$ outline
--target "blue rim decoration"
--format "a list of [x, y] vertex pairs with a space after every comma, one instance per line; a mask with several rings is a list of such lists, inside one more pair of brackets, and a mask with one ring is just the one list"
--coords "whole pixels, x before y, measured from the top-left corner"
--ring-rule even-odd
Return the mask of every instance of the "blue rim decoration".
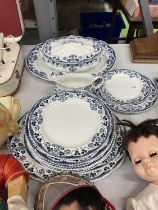
[[[104, 84], [98, 89], [96, 94], [101, 97], [112, 110], [125, 113], [138, 113], [147, 110], [154, 104], [157, 99], [157, 88], [155, 84], [147, 77], [135, 71], [127, 69], [114, 69], [105, 74], [104, 77]], [[106, 82], [107, 81], [111, 80], [112, 77], [117, 74], [121, 74], [119, 73], [127, 75], [131, 78], [139, 78], [143, 85], [140, 95], [141, 96], [136, 97], [136, 98], [124, 101], [120, 99], [116, 98], [110, 93], [107, 90], [104, 85]]]
[[[28, 150], [32, 151], [32, 156], [36, 158], [40, 163], [42, 157], [43, 161], [50, 162], [50, 164], [53, 159], [53, 162], [57, 164], [60, 163], [61, 167], [63, 164], [65, 168], [65, 166], [71, 164], [75, 164], [76, 168], [79, 167], [84, 163], [85, 166], [92, 162], [92, 159], [97, 161], [99, 159], [104, 155], [104, 158], [106, 158], [110, 153], [115, 143], [116, 134], [115, 133], [112, 128], [111, 134], [109, 137], [109, 138], [111, 141], [112, 142], [107, 145], [106, 141], [99, 147], [97, 147], [94, 151], [92, 150], [88, 152], [85, 153], [85, 150], [83, 151], [84, 153], [79, 153], [74, 156], [73, 156], [70, 152], [68, 156], [63, 156], [64, 153], [62, 152], [57, 155], [56, 152], [52, 151], [52, 153], [46, 153], [46, 151], [44, 150], [35, 143], [31, 141], [31, 144], [28, 138], [30, 136], [29, 131], [27, 128], [28, 120], [28, 116], [26, 120], [25, 133], [25, 140], [24, 138], [25, 143], [27, 146]], [[114, 127], [115, 129], [116, 122], [114, 122]], [[46, 160], [45, 158], [46, 156]]]
[[[110, 137], [113, 130], [114, 123], [111, 114], [110, 110], [107, 108], [105, 110], [105, 107], [104, 102], [96, 97], [96, 96], [85, 91], [56, 91], [56, 92], [44, 97], [37, 102], [32, 108], [29, 113], [28, 120], [25, 133], [28, 138], [27, 138], [30, 143], [35, 145], [35, 147], [41, 148], [46, 153], [53, 154], [57, 157], [74, 157], [76, 158], [81, 156], [82, 157], [89, 153], [91, 150], [92, 152], [97, 148], [103, 146], [101, 145], [107, 146], [107, 149], [112, 143], [112, 138], [108, 138]], [[73, 98], [78, 99], [85, 101], [90, 104], [90, 109], [91, 109], [96, 112], [100, 115], [101, 125], [101, 126], [100, 130], [96, 133], [88, 144], [79, 148], [75, 148], [69, 149], [70, 148], [65, 148], [62, 146], [54, 144], [50, 144], [42, 133], [40, 133], [40, 127], [43, 121], [43, 119], [42, 115], [43, 111], [48, 105], [57, 101], [64, 102], [68, 100], [69, 98]]]
[[[43, 182], [47, 180], [57, 172], [61, 171], [59, 168], [58, 171], [53, 170], [46, 166], [38, 163], [33, 159], [27, 151], [26, 144], [25, 146], [24, 139], [24, 129], [26, 121], [26, 116], [27, 115], [23, 116], [19, 122], [19, 124], [21, 128], [21, 132], [15, 136], [11, 137], [8, 141], [8, 149], [11, 154], [17, 159], [20, 161], [26, 171], [28, 171], [31, 175], [32, 179], [34, 179]], [[122, 139], [120, 135], [119, 134], [120, 137], [116, 139], [116, 143], [111, 154], [111, 160], [103, 160], [102, 163], [97, 166], [93, 168], [93, 166], [90, 170], [86, 170], [81, 172], [77, 172], [79, 175], [89, 179], [90, 180], [95, 181], [102, 178], [107, 176], [113, 172], [115, 170], [123, 163], [126, 156], [124, 151], [122, 147]], [[65, 170], [63, 171], [67, 171], [69, 170]]]
[[[46, 73], [44, 69], [40, 69], [36, 64], [37, 58], [38, 60], [40, 50], [42, 49], [43, 43], [41, 43], [37, 45], [31, 50], [26, 59], [26, 65], [29, 71], [34, 75], [42, 79], [47, 80], [49, 81], [49, 77], [48, 74], [52, 76], [55, 76], [62, 75], [65, 73], [63, 68], [63, 71], [52, 70]], [[93, 73], [93, 75], [98, 76], [104, 76], [104, 73], [105, 75], [107, 71], [111, 70], [114, 65], [116, 61], [116, 55], [114, 49], [109, 45], [105, 42], [100, 40], [98, 42], [100, 43], [103, 49], [107, 52], [108, 56], [108, 58], [106, 62], [106, 66], [104, 67], [103, 67], [102, 71], [96, 73]]]
[[[88, 169], [102, 164], [99, 164], [105, 160], [110, 161], [113, 156], [114, 153], [114, 155], [118, 152], [118, 148], [116, 147], [115, 146], [115, 139], [117, 138], [119, 142], [119, 137], [122, 142], [122, 140], [120, 130], [119, 131], [117, 127], [116, 130], [116, 131], [113, 137], [111, 137], [112, 139], [112, 145], [105, 147], [106, 148], [99, 147], [94, 151], [93, 152], [89, 152], [86, 157], [79, 157], [75, 159], [72, 157], [71, 159], [71, 156], [63, 158], [57, 158], [55, 154], [51, 156], [50, 155], [49, 153], [45, 153], [39, 148], [29, 142], [25, 132], [24, 142], [26, 146], [28, 151], [32, 157], [36, 159], [39, 163], [44, 163], [42, 164], [47, 165], [47, 167], [55, 169], [59, 168], [65, 170], [73, 170], [75, 171], [90, 170]], [[26, 124], [27, 126], [27, 122], [26, 120]]]
[[[61, 37], [57, 39], [50, 39], [45, 42], [42, 47], [42, 51], [45, 57], [46, 57], [54, 63], [59, 63], [62, 65], [67, 64], [71, 66], [76, 64], [83, 63], [91, 62], [93, 60], [99, 55], [100, 55], [102, 51], [102, 47], [98, 41], [97, 39], [87, 37], [77, 36], [69, 35], [71, 36], [67, 36]], [[87, 41], [91, 41], [93, 50], [89, 55], [79, 56], [73, 54], [68, 56], [69, 57], [63, 56], [53, 56], [52, 53], [54, 49], [52, 48], [52, 44], [56, 43], [60, 42], [59, 43], [63, 45], [70, 41], [78, 43], [80, 43], [83, 47], [84, 49], [84, 42]]]

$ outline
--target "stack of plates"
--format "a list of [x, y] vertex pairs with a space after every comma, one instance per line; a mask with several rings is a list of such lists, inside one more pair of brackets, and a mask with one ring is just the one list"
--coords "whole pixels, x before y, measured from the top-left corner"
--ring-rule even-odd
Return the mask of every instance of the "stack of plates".
[[39, 100], [25, 116], [21, 119], [20, 124], [23, 132], [9, 140], [8, 146], [10, 153], [20, 161], [26, 170], [30, 172], [33, 178], [42, 181], [46, 180], [51, 177], [54, 173], [62, 171], [70, 171], [78, 174], [90, 180], [96, 180], [106, 176], [119, 167], [123, 163], [125, 156], [122, 146], [122, 129], [115, 124], [119, 121], [111, 112], [109, 108], [105, 106], [104, 102], [94, 95], [84, 91], [55, 91], [55, 92]]
[[38, 77], [42, 79], [49, 80], [52, 76], [56, 76], [61, 75], [68, 73], [87, 73], [99, 76], [104, 75], [106, 71], [111, 69], [114, 65], [116, 60], [116, 56], [114, 51], [106, 42], [92, 38], [87, 38], [79, 36], [74, 36], [70, 36], [62, 37], [58, 39], [54, 40], [50, 39], [43, 43], [38, 44], [28, 55], [26, 61], [27, 67], [31, 73]]

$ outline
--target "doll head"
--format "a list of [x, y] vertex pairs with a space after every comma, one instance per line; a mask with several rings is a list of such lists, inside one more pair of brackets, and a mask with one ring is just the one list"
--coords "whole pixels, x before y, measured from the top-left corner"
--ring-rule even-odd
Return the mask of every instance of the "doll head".
[[80, 188], [75, 190], [71, 192], [63, 198], [60, 202], [54, 209], [55, 210], [91, 210], [105, 210], [105, 207], [100, 195], [94, 188], [84, 187], [86, 188]]
[[124, 137], [124, 142], [123, 140], [124, 147], [132, 163], [133, 168], [136, 174], [141, 178], [145, 180], [153, 183], [158, 184], [158, 124], [158, 119], [154, 119], [156, 120], [146, 120], [138, 124], [135, 124], [129, 121], [124, 120], [123, 119], [122, 124], [129, 127], [130, 129], [125, 132]]
[[18, 126], [17, 122], [14, 122], [16, 121], [12, 119], [12, 115], [11, 114], [4, 106], [0, 104], [0, 147], [4, 144], [8, 136], [16, 134], [19, 130], [19, 126]]

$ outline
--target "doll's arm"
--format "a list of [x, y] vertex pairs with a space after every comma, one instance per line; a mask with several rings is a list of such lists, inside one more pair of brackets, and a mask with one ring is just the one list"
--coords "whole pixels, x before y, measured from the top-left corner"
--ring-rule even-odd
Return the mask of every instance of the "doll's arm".
[[8, 158], [3, 167], [3, 180], [8, 191], [8, 201], [7, 199], [8, 206], [8, 210], [27, 210], [26, 204], [27, 196], [27, 183], [29, 179], [29, 176], [27, 172], [25, 171], [24, 170], [19, 162], [14, 158], [8, 155], [7, 158]]
[[22, 174], [21, 176], [15, 179], [10, 181], [7, 183], [8, 193], [8, 198], [12, 197], [13, 196], [18, 195], [22, 197], [24, 201], [27, 201], [27, 184], [26, 179]]
[[26, 179], [22, 174], [21, 176], [13, 180], [8, 182], [7, 184], [8, 192], [8, 201], [7, 199], [8, 206], [8, 210], [28, 210], [27, 205], [26, 207], [27, 195], [27, 184]]
[[8, 210], [29, 210], [26, 205], [26, 203], [22, 197], [18, 195], [14, 195], [16, 196], [11, 196], [13, 197], [8, 198], [7, 202], [8, 206]]

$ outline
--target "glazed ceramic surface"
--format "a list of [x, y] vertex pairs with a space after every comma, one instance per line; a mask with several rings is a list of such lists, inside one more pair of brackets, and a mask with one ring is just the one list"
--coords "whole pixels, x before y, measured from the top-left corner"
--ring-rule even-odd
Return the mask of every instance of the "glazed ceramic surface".
[[[61, 75], [72, 72], [65, 68], [58, 69], [52, 65], [47, 65], [47, 64], [41, 57], [43, 43], [40, 43], [31, 50], [27, 57], [26, 62], [27, 67], [30, 72], [36, 76], [42, 79], [47, 80], [53, 80], [49, 78], [60, 75]], [[92, 74], [98, 76], [102, 76], [113, 67], [116, 61], [116, 56], [114, 51], [112, 47], [105, 42], [103, 41], [99, 41], [103, 49], [104, 54], [99, 61], [95, 66], [92, 65], [87, 68], [86, 67], [86, 71], [82, 71], [83, 74], [86, 73]], [[77, 71], [80, 72], [80, 71], [81, 70]]]
[[94, 151], [98, 147], [112, 144], [110, 136], [113, 131], [114, 122], [109, 109], [105, 107], [104, 103], [100, 100], [94, 95], [87, 92], [77, 91], [56, 91], [50, 95], [43, 98], [36, 103], [30, 111], [29, 114], [27, 128], [26, 133], [26, 137], [28, 134], [28, 140], [31, 139], [30, 141], [47, 153], [54, 154], [58, 157], [66, 157], [70, 156], [77, 157], [85, 155], [91, 151]]
[[143, 75], [135, 71], [127, 69], [114, 69], [116, 70], [112, 70], [105, 75], [104, 80], [104, 84], [98, 90], [99, 95], [103, 98], [107, 105], [112, 109], [116, 111], [127, 113], [136, 113], [144, 111], [150, 108], [155, 102], [157, 98], [157, 88], [156, 86], [150, 79]]
[[52, 39], [48, 40], [43, 44], [42, 48], [42, 52], [44, 56], [57, 63], [66, 64], [66, 63], [70, 65], [75, 64], [87, 62], [93, 60], [99, 55], [102, 53], [102, 47], [98, 41], [94, 39], [79, 36], [75, 36], [71, 35], [72, 36], [67, 36], [56, 39]]
[[[41, 181], [45, 181], [49, 179], [54, 173], [62, 171], [58, 168], [57, 167], [56, 171], [51, 169], [45, 165], [42, 164], [37, 162], [31, 155], [27, 150], [27, 148], [24, 142], [24, 129], [26, 121], [27, 115], [26, 115], [20, 120], [19, 124], [21, 127], [21, 133], [9, 139], [8, 143], [8, 147], [9, 151], [13, 156], [19, 160], [25, 169], [26, 170], [30, 173], [33, 179]], [[123, 162], [125, 158], [125, 153], [122, 148], [122, 138], [120, 130], [118, 128], [117, 133], [116, 142], [115, 146], [109, 155], [108, 159], [103, 160], [101, 164], [98, 164], [98, 166], [93, 167], [89, 170], [87, 170], [80, 172], [75, 172], [77, 173], [85, 178], [87, 178], [94, 181], [102, 178], [108, 175], [118, 168]], [[67, 171], [69, 170], [64, 170]]]

